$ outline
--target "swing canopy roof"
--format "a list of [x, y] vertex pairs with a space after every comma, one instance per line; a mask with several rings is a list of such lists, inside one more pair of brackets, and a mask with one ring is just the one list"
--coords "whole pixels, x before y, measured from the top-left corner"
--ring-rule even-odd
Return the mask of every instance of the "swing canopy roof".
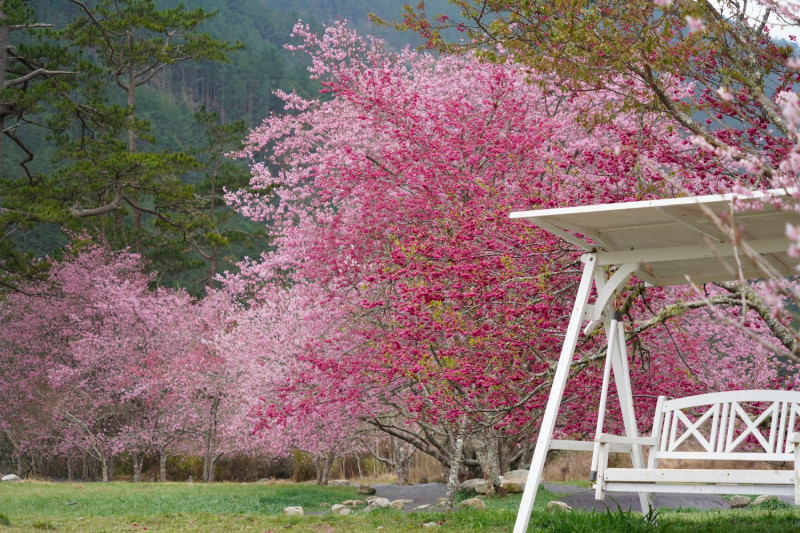
[[[702, 196], [514, 212], [509, 216], [513, 219], [524, 219], [588, 252], [597, 253], [599, 265], [639, 264], [634, 276], [658, 286], [739, 279], [741, 274], [746, 279], [763, 277], [763, 272], [742, 251], [742, 243], [761, 255], [779, 275], [795, 275], [797, 260], [790, 258], [787, 252], [791, 242], [786, 235], [786, 224], [800, 225], [800, 214], [790, 207], [779, 207], [780, 201], [789, 206], [791, 197], [784, 191], [773, 190], [744, 197], [734, 194]], [[720, 229], [713, 216], [720, 218], [723, 227], [735, 227], [735, 232]], [[740, 242], [733, 242], [730, 233], [736, 233]]]

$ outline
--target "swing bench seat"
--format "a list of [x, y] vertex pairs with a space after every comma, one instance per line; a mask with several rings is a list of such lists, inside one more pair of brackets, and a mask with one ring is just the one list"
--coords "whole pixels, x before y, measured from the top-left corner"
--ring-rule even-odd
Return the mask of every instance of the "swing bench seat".
[[[599, 444], [598, 468], [595, 487], [597, 500], [604, 500], [607, 492], [637, 492], [646, 494], [652, 506], [652, 493], [745, 494], [760, 494], [794, 497], [795, 505], [800, 505], [800, 397], [800, 391], [744, 390], [713, 393], [668, 400], [665, 396], [658, 398], [651, 437], [630, 437], [602, 434], [594, 441]], [[647, 468], [608, 468], [610, 447], [620, 445], [642, 446], [648, 449]], [[701, 461], [703, 468], [661, 467], [662, 460]], [[742, 469], [730, 469], [729, 464], [713, 466], [717, 461], [743, 461]], [[783, 469], [783, 465], [792, 465], [792, 469]]]

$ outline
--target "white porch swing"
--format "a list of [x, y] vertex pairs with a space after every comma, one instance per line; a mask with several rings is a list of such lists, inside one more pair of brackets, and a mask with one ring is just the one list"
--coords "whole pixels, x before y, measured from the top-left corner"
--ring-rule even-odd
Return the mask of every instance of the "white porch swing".
[[[770, 391], [738, 391], [671, 401], [659, 400], [652, 437], [638, 437], [621, 315], [612, 308], [615, 293], [634, 276], [652, 285], [663, 286], [740, 279], [762, 278], [762, 271], [741, 253], [741, 243], [733, 242], [707, 215], [731, 213], [732, 194], [514, 212], [510, 218], [526, 220], [584, 250], [582, 275], [561, 351], [513, 532], [526, 532], [548, 449], [592, 449], [592, 476], [596, 475], [597, 497], [602, 498], [606, 491], [621, 490], [638, 492], [642, 510], [646, 512], [653, 492], [795, 494], [800, 504], [800, 457], [795, 461], [795, 445], [800, 439], [800, 392]], [[595, 442], [553, 441], [552, 436], [577, 342], [583, 324], [587, 333], [598, 323], [603, 323], [608, 345]], [[789, 239], [785, 236], [786, 223], [800, 224], [800, 213], [759, 204], [755, 208], [735, 211], [735, 220], [743, 241], [779, 275], [794, 275], [797, 262], [788, 256]], [[686, 453], [713, 459], [794, 460], [796, 471], [754, 471], [657, 469], [659, 458], [697, 458]], [[603, 421], [612, 370], [621, 406], [625, 436], [603, 435]], [[606, 461], [611, 445], [631, 452], [633, 469], [606, 469]], [[762, 415], [752, 421], [738, 405], [753, 401], [770, 403]], [[764, 453], [743, 453], [735, 448], [749, 435], [761, 442]], [[676, 448], [689, 436], [702, 443], [706, 452], [683, 452]], [[681, 410], [699, 407], [705, 411], [699, 420], [691, 421]], [[770, 191], [756, 196], [787, 198], [785, 191]], [[710, 436], [699, 431], [700, 424], [712, 425]], [[650, 447], [648, 466], [644, 462], [643, 446]], [[769, 435], [763, 436], [758, 426], [769, 424]], [[745, 424], [745, 430], [735, 435], [734, 424]], [[594, 287], [595, 301], [589, 301]]]

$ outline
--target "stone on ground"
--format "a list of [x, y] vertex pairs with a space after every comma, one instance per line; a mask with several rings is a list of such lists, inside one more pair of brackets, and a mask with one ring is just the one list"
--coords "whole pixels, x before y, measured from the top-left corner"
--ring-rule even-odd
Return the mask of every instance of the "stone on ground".
[[382, 498], [378, 497], [378, 498], [371, 499], [365, 511], [370, 511], [374, 509], [381, 508], [385, 508], [390, 507], [391, 503], [387, 498]]
[[779, 500], [776, 496], [772, 495], [761, 495], [757, 497], [748, 505], [753, 506], [757, 506], [768, 501], [775, 500]]
[[748, 496], [736, 495], [731, 498], [730, 503], [730, 508], [741, 508], [745, 507], [749, 504], [751, 500]]
[[363, 485], [359, 485], [357, 492], [358, 495], [372, 495], [376, 494], [377, 490], [373, 487], [368, 485], [361, 484]]
[[413, 508], [413, 510], [423, 510], [428, 509], [433, 506], [430, 504], [423, 504]]
[[424, 523], [423, 526], [425, 528], [438, 527], [438, 523], [436, 522], [426, 522], [428, 523]]
[[298, 506], [294, 506], [290, 507], [286, 507], [284, 510], [284, 514], [288, 516], [295, 516], [304, 515], [304, 512], [302, 507]]
[[340, 503], [343, 505], [349, 507], [356, 507], [364, 504], [365, 503], [361, 500], [346, 500]]
[[547, 505], [547, 510], [557, 510], [570, 511], [573, 509], [564, 502], [558, 501], [550, 501]]
[[501, 483], [501, 488], [507, 493], [523, 493], [525, 486], [525, 481], [521, 479], [504, 479]]
[[501, 488], [507, 493], [519, 493], [523, 492], [527, 481], [529, 471], [525, 469], [516, 470], [505, 472], [501, 477]]
[[331, 507], [331, 512], [332, 514], [343, 515], [347, 515], [351, 513], [350, 509], [344, 505], [340, 504], [336, 504]]
[[345, 479], [334, 479], [336, 480], [331, 480], [329, 481], [329, 485], [334, 486], [347, 486], [350, 484], [349, 480]]
[[460, 508], [471, 508], [479, 510], [486, 510], [486, 506], [484, 502], [478, 498], [470, 498], [462, 501], [458, 504]]
[[487, 489], [488, 484], [486, 480], [478, 478], [475, 478], [467, 480], [460, 484], [459, 489], [467, 494], [485, 494]]
[[398, 499], [391, 502], [391, 507], [398, 510], [402, 510], [404, 509], [406, 504], [413, 503], [413, 500], [407, 499]]
[[503, 473], [502, 477], [507, 480], [512, 479], [520, 479], [527, 480], [529, 472], [529, 470], [525, 469], [517, 469], [519, 470], [514, 470]]
[[17, 482], [22, 481], [20, 477], [14, 474], [9, 474], [2, 477], [2, 481], [9, 482]]

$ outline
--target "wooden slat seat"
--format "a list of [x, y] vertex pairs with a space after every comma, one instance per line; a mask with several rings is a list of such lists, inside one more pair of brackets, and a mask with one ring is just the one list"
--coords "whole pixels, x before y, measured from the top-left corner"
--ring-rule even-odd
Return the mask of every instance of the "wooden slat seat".
[[[607, 492], [630, 491], [648, 493], [764, 494], [794, 497], [796, 505], [800, 505], [800, 454], [800, 391], [744, 390], [706, 394], [669, 400], [661, 396], [656, 405], [652, 436], [633, 438], [604, 434], [595, 439], [599, 444], [599, 456], [596, 486], [596, 498], [602, 500]], [[647, 468], [608, 468], [609, 447], [622, 444], [647, 447], [649, 451]], [[681, 459], [695, 461], [746, 461], [759, 463], [756, 468], [751, 464], [743, 469], [701, 468], [664, 468], [659, 461]], [[781, 463], [794, 465], [792, 470], [778, 469]]]

